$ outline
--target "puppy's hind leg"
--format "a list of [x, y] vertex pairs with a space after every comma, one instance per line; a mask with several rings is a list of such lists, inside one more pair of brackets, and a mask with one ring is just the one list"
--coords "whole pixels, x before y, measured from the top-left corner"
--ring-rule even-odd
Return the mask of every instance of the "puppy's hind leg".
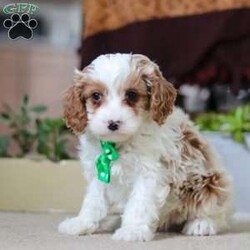
[[189, 235], [205, 236], [206, 235], [214, 235], [226, 229], [230, 213], [231, 205], [230, 207], [231, 195], [230, 186], [226, 179], [226, 177], [223, 173], [215, 172], [207, 176], [201, 176], [202, 181], [202, 185], [196, 189], [194, 188], [187, 192], [184, 203], [184, 209], [183, 213], [187, 215], [187, 221], [184, 226], [183, 231], [184, 234]]
[[214, 235], [217, 233], [217, 230], [215, 222], [211, 219], [207, 218], [198, 218], [187, 222], [184, 227], [182, 232], [187, 235], [199, 236], [203, 236]]

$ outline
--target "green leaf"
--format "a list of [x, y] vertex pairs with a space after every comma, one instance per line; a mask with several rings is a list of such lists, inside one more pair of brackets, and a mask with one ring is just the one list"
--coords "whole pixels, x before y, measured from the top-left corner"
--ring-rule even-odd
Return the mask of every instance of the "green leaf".
[[244, 142], [244, 138], [243, 133], [245, 132], [249, 132], [250, 130], [250, 105], [242, 105], [231, 111], [230, 113], [226, 114], [218, 114], [214, 113], [202, 114], [198, 116], [195, 120], [196, 124], [202, 129], [200, 130], [213, 131], [218, 131], [229, 132], [235, 141], [242, 143]]
[[235, 120], [235, 124], [241, 125], [243, 121], [243, 108], [242, 107], [238, 107], [235, 111], [235, 116], [234, 114]]
[[0, 157], [7, 157], [9, 156], [7, 150], [8, 152], [8, 148], [10, 143], [10, 137], [8, 136], [0, 136]]
[[38, 135], [43, 134], [49, 134], [51, 132], [51, 128], [50, 127], [47, 123], [46, 120], [37, 120], [37, 124], [36, 122], [37, 127], [37, 131]]
[[59, 160], [65, 159], [69, 159], [70, 157], [66, 150], [66, 146], [65, 142], [67, 142], [63, 140], [59, 142], [55, 145], [55, 152], [54, 159], [58, 161]]
[[21, 107], [21, 113], [22, 114], [18, 115], [18, 119], [23, 126], [27, 125], [31, 122], [31, 118], [29, 113], [26, 107]]
[[244, 132], [250, 132], [250, 123], [247, 123], [243, 125], [243, 128]]
[[50, 158], [50, 154], [51, 150], [50, 149], [46, 143], [40, 143], [42, 142], [38, 143], [37, 148], [37, 152], [43, 155], [45, 155], [49, 160]]
[[[11, 107], [7, 105], [3, 106], [4, 111], [0, 116], [0, 120], [6, 123], [9, 128], [11, 128], [12, 133], [12, 137], [16, 142], [19, 147], [22, 156], [32, 151], [33, 150], [33, 146], [35, 142], [42, 144], [50, 149], [51, 147], [51, 143], [52, 139], [50, 138], [54, 132], [49, 123], [42, 121], [38, 121], [38, 115], [47, 110], [46, 106], [42, 105], [36, 105], [32, 107], [29, 106], [30, 101], [29, 97], [26, 93], [22, 99], [21, 104], [19, 108], [11, 109]], [[48, 149], [43, 149], [44, 152]], [[59, 132], [55, 135], [59, 134]]]
[[46, 111], [47, 109], [48, 108], [44, 105], [37, 105], [31, 108], [31, 110], [32, 112], [37, 113], [42, 113]]
[[27, 106], [29, 102], [29, 96], [26, 94], [24, 94], [23, 98], [23, 102], [24, 106]]
[[9, 122], [10, 121], [10, 117], [9, 114], [8, 114], [4, 112], [3, 111], [0, 115], [0, 119], [5, 122]]
[[232, 133], [232, 135], [235, 141], [240, 142], [238, 143], [243, 143], [244, 141], [244, 136], [242, 132], [240, 131], [236, 131]]

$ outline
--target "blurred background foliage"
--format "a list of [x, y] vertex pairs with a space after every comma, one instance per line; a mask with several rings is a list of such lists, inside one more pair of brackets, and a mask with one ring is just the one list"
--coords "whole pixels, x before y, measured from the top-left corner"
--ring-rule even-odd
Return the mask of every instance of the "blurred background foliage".
[[[58, 161], [71, 158], [70, 154], [67, 151], [67, 145], [71, 135], [61, 118], [41, 118], [42, 114], [47, 110], [47, 107], [43, 105], [30, 106], [29, 95], [24, 95], [20, 107], [15, 109], [4, 103], [3, 110], [0, 114], [0, 121], [10, 128], [11, 136], [5, 135], [0, 136], [0, 157], [25, 157], [29, 155], [40, 154], [53, 161]], [[20, 153], [13, 155], [9, 153], [9, 146], [12, 139], [18, 146]]]
[[245, 133], [250, 133], [250, 105], [242, 105], [232, 110], [231, 112], [223, 114], [221, 113], [204, 113], [196, 117], [195, 122], [199, 127], [201, 130], [206, 131], [216, 131], [225, 133], [229, 133], [236, 142], [243, 143], [245, 140]]

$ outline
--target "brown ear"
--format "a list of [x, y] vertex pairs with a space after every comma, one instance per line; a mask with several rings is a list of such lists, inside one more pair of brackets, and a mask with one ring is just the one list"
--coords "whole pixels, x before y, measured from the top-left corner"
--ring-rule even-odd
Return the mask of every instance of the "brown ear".
[[166, 80], [163, 76], [158, 66], [148, 58], [145, 56], [135, 54], [137, 55], [133, 55], [133, 58], [136, 62], [138, 69], [141, 71], [142, 77], [146, 84], [150, 95], [150, 112], [152, 119], [160, 125], [164, 123], [167, 116], [173, 111], [174, 103], [176, 98], [177, 92], [173, 85]]
[[153, 75], [149, 76], [149, 77], [151, 84], [151, 89], [150, 108], [150, 112], [153, 120], [159, 124], [160, 125], [164, 124], [165, 120], [168, 115], [172, 113], [177, 93], [176, 89], [174, 88], [172, 84], [167, 81], [162, 75], [157, 65], [157, 67], [154, 72]]
[[70, 87], [65, 93], [63, 100], [63, 114], [67, 127], [71, 128], [74, 133], [78, 134], [85, 131], [84, 130], [87, 124], [87, 115], [86, 111], [85, 102], [82, 98], [83, 89], [84, 85], [81, 81], [80, 83], [80, 77], [76, 71], [75, 80], [76, 84], [75, 85]]

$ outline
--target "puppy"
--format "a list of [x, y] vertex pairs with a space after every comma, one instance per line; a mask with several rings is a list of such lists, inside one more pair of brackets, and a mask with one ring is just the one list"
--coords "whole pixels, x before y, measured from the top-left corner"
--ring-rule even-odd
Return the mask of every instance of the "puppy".
[[[176, 90], [163, 76], [157, 65], [145, 56], [137, 54], [109, 54], [100, 56], [82, 71], [75, 71], [74, 85], [67, 90], [64, 100], [64, 117], [67, 125], [79, 137], [80, 147], [79, 155], [87, 183], [87, 189], [82, 207], [78, 216], [63, 222], [59, 225], [59, 232], [72, 235], [89, 234], [99, 231], [102, 223], [107, 216], [111, 207], [115, 205], [122, 217], [120, 228], [116, 228], [112, 238], [116, 240], [137, 241], [150, 241], [157, 230], [167, 230], [172, 225], [184, 224], [182, 232], [187, 235], [213, 235], [221, 231], [226, 227], [230, 206], [231, 189], [230, 180], [224, 171], [219, 160], [206, 141], [199, 133], [186, 114], [174, 106], [176, 95]], [[102, 153], [100, 141], [113, 142], [119, 155], [119, 160], [111, 162], [110, 184], [105, 183], [97, 179], [96, 160]], [[107, 229], [113, 229], [114, 224]]]

